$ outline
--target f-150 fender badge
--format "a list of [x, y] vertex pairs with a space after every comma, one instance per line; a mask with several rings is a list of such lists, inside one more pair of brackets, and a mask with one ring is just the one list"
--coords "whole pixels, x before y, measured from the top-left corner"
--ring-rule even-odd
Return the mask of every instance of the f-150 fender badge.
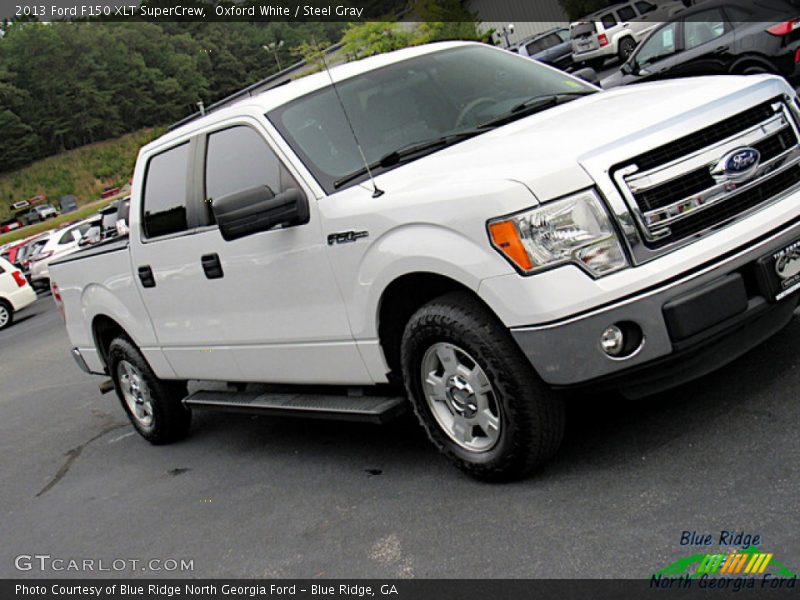
[[330, 233], [327, 238], [328, 245], [347, 243], [354, 242], [361, 238], [365, 238], [369, 235], [367, 231], [348, 231], [344, 232]]

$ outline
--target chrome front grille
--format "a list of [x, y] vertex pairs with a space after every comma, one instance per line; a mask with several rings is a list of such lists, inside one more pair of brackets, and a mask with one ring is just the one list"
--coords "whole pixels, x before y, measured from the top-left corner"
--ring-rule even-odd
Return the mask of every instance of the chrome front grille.
[[[797, 127], [788, 109], [780, 98], [776, 98], [668, 144], [642, 154], [614, 168], [612, 176], [629, 207], [646, 246], [652, 249], [665, 248], [728, 222], [784, 193], [800, 183], [800, 148]], [[757, 165], [742, 177], [734, 177], [720, 169], [720, 160], [741, 148], [755, 148], [761, 156]]]

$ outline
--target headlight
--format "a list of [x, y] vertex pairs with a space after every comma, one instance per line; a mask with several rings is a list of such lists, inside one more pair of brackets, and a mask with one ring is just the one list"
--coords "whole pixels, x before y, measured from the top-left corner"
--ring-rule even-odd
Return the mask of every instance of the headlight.
[[591, 189], [572, 196], [545, 204], [525, 212], [490, 221], [488, 226], [492, 244], [515, 266], [526, 274], [544, 268], [567, 263], [577, 264], [597, 278], [627, 267], [628, 262], [607, 212], [597, 194]]

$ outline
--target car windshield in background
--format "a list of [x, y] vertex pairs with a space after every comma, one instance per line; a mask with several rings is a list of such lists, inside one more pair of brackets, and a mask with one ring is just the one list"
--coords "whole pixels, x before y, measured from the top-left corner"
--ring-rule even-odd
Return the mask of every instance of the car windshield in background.
[[[336, 84], [368, 163], [376, 165], [375, 174], [396, 166], [401, 161], [380, 161], [396, 152], [446, 137], [446, 141], [425, 148], [434, 151], [468, 138], [457, 134], [474, 131], [487, 123], [500, 124], [526, 116], [527, 111], [511, 111], [530, 99], [557, 96], [569, 101], [596, 89], [564, 74], [512, 53], [476, 45], [444, 50], [410, 59], [356, 76]], [[268, 118], [288, 141], [328, 194], [336, 190], [335, 182], [356, 183], [365, 179], [368, 174], [352, 175], [364, 170], [364, 164], [332, 87], [328, 87], [278, 107], [269, 113]]]

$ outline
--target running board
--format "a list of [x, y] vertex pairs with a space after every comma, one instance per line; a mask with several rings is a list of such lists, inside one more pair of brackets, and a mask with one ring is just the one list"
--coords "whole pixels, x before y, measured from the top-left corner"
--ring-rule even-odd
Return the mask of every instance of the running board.
[[391, 396], [359, 396], [289, 393], [272, 393], [237, 391], [200, 390], [192, 393], [183, 400], [184, 404], [193, 409], [210, 409], [231, 412], [239, 412], [298, 417], [368, 422], [378, 424], [385, 423], [406, 411], [406, 398]]

